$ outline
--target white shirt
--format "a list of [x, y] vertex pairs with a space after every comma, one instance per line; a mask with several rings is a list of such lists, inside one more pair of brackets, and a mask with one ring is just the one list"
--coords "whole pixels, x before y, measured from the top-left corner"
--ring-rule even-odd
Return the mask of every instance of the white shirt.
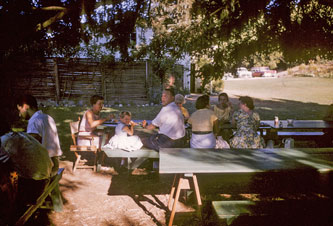
[[174, 102], [172, 102], [167, 105], [163, 107], [156, 117], [152, 122], [152, 124], [159, 128], [159, 133], [165, 135], [174, 140], [181, 138], [185, 136], [185, 133], [184, 118], [180, 109]]
[[36, 112], [35, 112], [29, 120], [27, 129], [27, 133], [32, 133], [37, 134], [42, 137], [42, 144], [47, 150], [49, 154], [49, 157], [61, 156], [62, 155], [62, 151], [61, 151], [59, 139], [56, 126], [54, 119], [50, 116], [46, 114], [44, 114], [41, 110]]

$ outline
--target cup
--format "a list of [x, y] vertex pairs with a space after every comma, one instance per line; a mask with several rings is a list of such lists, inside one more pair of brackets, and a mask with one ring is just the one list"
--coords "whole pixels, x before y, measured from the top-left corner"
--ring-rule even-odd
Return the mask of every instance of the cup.
[[293, 121], [295, 120], [291, 119], [287, 119], [287, 121], [288, 125], [292, 126], [293, 125]]

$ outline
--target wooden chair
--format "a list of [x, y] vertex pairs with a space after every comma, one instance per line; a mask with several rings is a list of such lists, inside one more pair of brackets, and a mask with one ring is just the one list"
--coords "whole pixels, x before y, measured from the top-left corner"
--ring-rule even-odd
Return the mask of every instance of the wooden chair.
[[[97, 148], [95, 145], [87, 146], [81, 146], [77, 145], [78, 131], [79, 124], [80, 120], [74, 122], [70, 122], [70, 126], [72, 139], [74, 144], [70, 146], [70, 151], [74, 151], [76, 158], [75, 164], [74, 162], [73, 172], [80, 168], [92, 168], [96, 173], [97, 155]], [[80, 156], [79, 152], [93, 152], [94, 154], [94, 164], [92, 165], [86, 165], [87, 160], [85, 160], [81, 159], [81, 154]], [[94, 136], [81, 136], [80, 134], [79, 138], [89, 140], [92, 145], [94, 138]]]
[[[62, 200], [55, 200], [59, 197], [53, 198], [51, 197], [51, 200], [56, 203], [53, 203], [53, 206], [49, 206], [45, 201], [45, 199], [49, 196], [51, 196], [51, 193], [57, 187], [59, 182], [62, 177], [63, 172], [65, 168], [59, 168], [57, 175], [51, 178], [50, 179], [43, 192], [37, 199], [35, 204], [29, 206], [27, 210], [25, 212], [18, 220], [15, 224], [15, 226], [20, 226], [24, 225], [37, 209], [42, 208], [53, 209], [55, 208], [62, 209]], [[60, 207], [54, 205], [61, 205]], [[46, 204], [45, 206], [43, 205]]]

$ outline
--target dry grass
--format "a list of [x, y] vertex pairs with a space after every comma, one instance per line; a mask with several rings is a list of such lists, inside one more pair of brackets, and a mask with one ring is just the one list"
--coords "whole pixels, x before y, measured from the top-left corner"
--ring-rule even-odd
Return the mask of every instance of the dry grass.
[[227, 92], [232, 98], [233, 103], [238, 104], [237, 97], [246, 95], [251, 96], [255, 101], [256, 110], [260, 113], [262, 119], [273, 119], [275, 115], [282, 119], [292, 118], [297, 119], [322, 119], [329, 104], [333, 103], [333, 79], [317, 78], [305, 78], [285, 77], [283, 78], [259, 79], [237, 80], [238, 79], [226, 81], [224, 92]]

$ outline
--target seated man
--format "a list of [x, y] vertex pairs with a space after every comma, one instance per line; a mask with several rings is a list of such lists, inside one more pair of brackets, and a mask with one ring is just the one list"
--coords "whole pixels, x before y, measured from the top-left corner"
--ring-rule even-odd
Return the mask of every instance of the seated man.
[[28, 120], [27, 132], [38, 140], [46, 149], [53, 163], [52, 175], [55, 175], [57, 173], [59, 166], [59, 157], [63, 154], [61, 149], [56, 125], [54, 120], [51, 116], [44, 113], [38, 109], [37, 101], [35, 97], [31, 95], [23, 95], [18, 99], [17, 104], [17, 108], [21, 117]]
[[158, 127], [159, 129], [158, 134], [153, 135], [147, 138], [142, 141], [145, 147], [159, 151], [160, 148], [183, 147], [185, 142], [185, 133], [184, 118], [180, 109], [174, 102], [175, 96], [173, 88], [168, 88], [163, 91], [161, 100], [163, 107], [154, 120], [152, 120], [152, 124], [148, 125], [145, 119], [142, 124], [145, 129], [152, 130]]

